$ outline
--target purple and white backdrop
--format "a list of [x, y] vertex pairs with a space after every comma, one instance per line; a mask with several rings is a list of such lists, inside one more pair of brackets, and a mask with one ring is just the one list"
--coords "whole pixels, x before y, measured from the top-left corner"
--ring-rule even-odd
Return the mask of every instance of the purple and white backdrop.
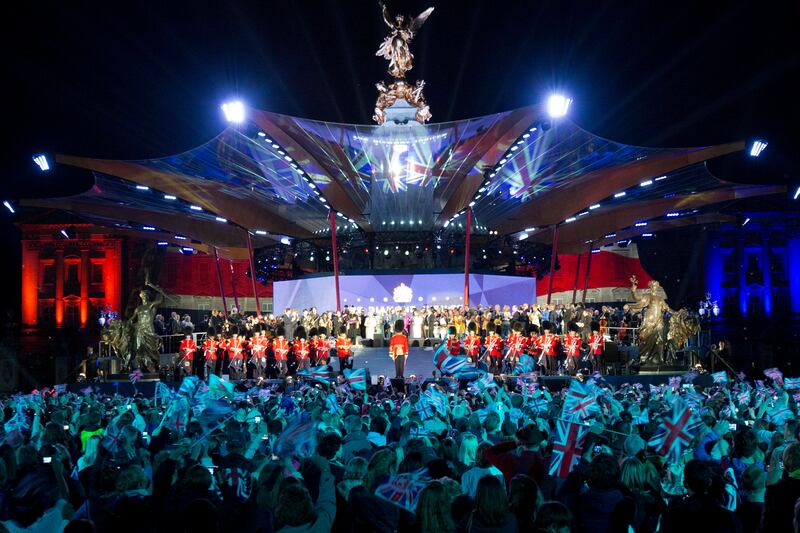
[[[463, 300], [464, 274], [448, 274], [366, 275], [340, 276], [341, 305], [362, 307], [392, 305], [414, 306], [431, 305], [461, 305]], [[336, 310], [334, 280], [332, 276], [273, 282], [273, 313], [280, 314], [287, 308], [303, 309], [314, 307], [321, 311]], [[510, 305], [536, 302], [536, 278], [496, 275], [470, 274], [470, 305]]]

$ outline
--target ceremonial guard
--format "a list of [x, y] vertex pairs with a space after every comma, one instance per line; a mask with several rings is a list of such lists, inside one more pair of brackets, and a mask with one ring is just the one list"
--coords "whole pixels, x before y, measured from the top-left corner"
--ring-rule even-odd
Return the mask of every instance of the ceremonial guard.
[[541, 326], [542, 331], [542, 335], [539, 336], [537, 345], [540, 353], [539, 358], [539, 364], [543, 367], [546, 372], [551, 373], [556, 370], [558, 364], [557, 353], [557, 349], [559, 342], [559, 338], [551, 332], [552, 326], [549, 321], [544, 321]]
[[227, 346], [229, 362], [229, 370], [232, 379], [243, 379], [245, 374], [244, 371], [244, 349], [245, 347], [244, 340], [240, 338], [238, 333], [233, 333], [232, 337], [228, 342]]
[[525, 350], [527, 346], [527, 339], [522, 333], [522, 324], [519, 322], [515, 322], [512, 326], [512, 331], [507, 338], [506, 345], [508, 349], [506, 356], [506, 363], [509, 369], [509, 373], [513, 373], [514, 370], [519, 360], [519, 356], [525, 353]]
[[352, 369], [353, 365], [352, 350], [352, 341], [347, 336], [347, 329], [345, 325], [339, 328], [339, 334], [335, 342], [336, 351], [339, 362], [339, 369], [341, 373], [346, 368]]
[[489, 333], [484, 342], [485, 350], [484, 354], [489, 356], [489, 368], [491, 373], [500, 373], [503, 354], [503, 339], [498, 335], [499, 327], [490, 325]]
[[582, 339], [579, 332], [579, 325], [573, 321], [568, 324], [568, 332], [564, 338], [563, 344], [566, 357], [565, 366], [568, 372], [572, 374], [576, 373], [579, 367], [580, 361]]
[[310, 360], [311, 347], [309, 343], [306, 339], [306, 332], [304, 326], [299, 326], [294, 333], [295, 340], [293, 346], [293, 352], [297, 367], [296, 366], [297, 371], [305, 369], [309, 366]]
[[197, 349], [196, 343], [191, 334], [187, 334], [180, 344], [179, 349], [182, 358], [179, 361], [179, 367], [182, 375], [191, 375], [195, 353]]
[[204, 364], [204, 375], [206, 378], [216, 371], [217, 353], [219, 342], [215, 337], [213, 328], [209, 328], [206, 339], [203, 344]]
[[481, 338], [477, 334], [476, 336], [477, 326], [476, 322], [470, 322], [468, 328], [468, 333], [464, 341], [464, 349], [470, 363], [476, 364], [479, 356], [481, 345]]
[[602, 356], [604, 352], [605, 345], [604, 336], [600, 333], [601, 325], [597, 322], [591, 322], [591, 329], [592, 333], [588, 339], [589, 356], [593, 370], [599, 371], [601, 370]]
[[286, 376], [288, 369], [288, 354], [290, 350], [289, 342], [285, 337], [285, 331], [283, 326], [279, 326], [276, 330], [276, 336], [272, 342], [272, 350], [275, 358], [278, 371], [281, 376]]
[[526, 353], [533, 358], [534, 361], [536, 361], [538, 357], [539, 353], [538, 346], [539, 330], [539, 326], [533, 323], [529, 328], [529, 332], [526, 341]]
[[457, 332], [455, 326], [450, 326], [448, 329], [448, 337], [446, 343], [447, 349], [450, 355], [454, 356], [458, 356], [460, 353], [461, 344], [457, 336]]
[[403, 378], [406, 359], [409, 351], [408, 339], [404, 332], [404, 324], [402, 320], [396, 320], [394, 327], [395, 334], [390, 338], [389, 351], [390, 356], [394, 361], [396, 374], [395, 378]]
[[317, 330], [317, 334], [314, 340], [314, 348], [316, 356], [316, 365], [324, 365], [326, 366], [330, 364], [330, 345], [327, 337], [323, 329], [321, 330]]

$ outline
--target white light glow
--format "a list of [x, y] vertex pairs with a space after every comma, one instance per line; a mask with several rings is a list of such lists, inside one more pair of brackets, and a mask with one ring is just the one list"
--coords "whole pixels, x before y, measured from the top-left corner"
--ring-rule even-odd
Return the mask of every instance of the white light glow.
[[676, 217], [680, 216], [680, 213], [678, 212], [671, 212], [666, 214], [667, 217]]
[[548, 98], [547, 105], [547, 111], [551, 118], [559, 118], [566, 115], [572, 102], [572, 99], [558, 94], [553, 94]]
[[590, 206], [589, 209], [592, 210], [596, 209], [600, 207], [600, 204], [594, 204]]
[[227, 223], [227, 219], [226, 219], [222, 217], [215, 217], [215, 220], [219, 222], [226, 223]]
[[155, 231], [156, 229], [155, 227], [149, 226], [143, 226], [142, 229], [148, 231]]
[[797, 200], [800, 195], [800, 188], [799, 186], [793, 196], [793, 200]]
[[616, 193], [614, 196], [614, 198], [620, 198], [626, 196], [626, 192], [624, 191], [622, 192]]
[[46, 156], [42, 154], [37, 154], [32, 159], [39, 167], [41, 171], [46, 171], [50, 170], [50, 166]]
[[9, 201], [4, 201], [3, 204], [12, 214], [16, 212], [15, 211], [12, 205]]
[[645, 181], [640, 183], [640, 186], [643, 187], [648, 186], [653, 184], [653, 180], [647, 180]]
[[167, 246], [170, 244], [166, 241], [158, 241], [157, 244], [159, 246]]
[[576, 220], [576, 217], [570, 217], [565, 220], [565, 223], [570, 223]]
[[139, 190], [146, 191], [150, 189], [148, 186], [140, 185], [136, 185], [136, 189]]
[[169, 200], [176, 200], [177, 198], [177, 197], [173, 195], [169, 195], [165, 194], [164, 197], [164, 199]]
[[765, 150], [768, 144], [766, 141], [760, 140], [755, 140], [752, 145], [749, 154], [752, 157], [759, 157], [761, 153]]
[[239, 124], [245, 121], [245, 106], [240, 100], [236, 100], [229, 102], [223, 103], [221, 107], [227, 121], [233, 123]]
[[255, 233], [259, 235], [267, 235], [267, 232], [263, 230], [255, 230]]
[[639, 222], [635, 224], [635, 227], [642, 227], [647, 226], [647, 222]]
[[196, 211], [202, 211], [202, 208], [199, 206], [194, 205], [190, 205], [190, 209]]
[[520, 233], [519, 240], [521, 241], [526, 239], [530, 236], [529, 235], [528, 233], [522, 233], [521, 235]]

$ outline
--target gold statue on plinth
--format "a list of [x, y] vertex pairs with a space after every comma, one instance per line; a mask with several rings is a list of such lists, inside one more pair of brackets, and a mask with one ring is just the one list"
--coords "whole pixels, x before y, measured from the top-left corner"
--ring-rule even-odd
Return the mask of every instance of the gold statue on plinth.
[[388, 73], [396, 80], [388, 86], [382, 82], [376, 84], [379, 94], [375, 107], [375, 112], [373, 119], [380, 125], [385, 123], [387, 117], [384, 111], [398, 100], [403, 99], [416, 108], [415, 120], [421, 123], [427, 122], [432, 116], [423, 94], [424, 80], [419, 80], [413, 85], [405, 81], [406, 72], [413, 68], [413, 55], [410, 51], [409, 44], [424, 23], [433, 11], [433, 6], [427, 9], [408, 23], [408, 18], [402, 15], [398, 15], [392, 18], [385, 4], [380, 3], [383, 18], [390, 31], [375, 54], [389, 61]]

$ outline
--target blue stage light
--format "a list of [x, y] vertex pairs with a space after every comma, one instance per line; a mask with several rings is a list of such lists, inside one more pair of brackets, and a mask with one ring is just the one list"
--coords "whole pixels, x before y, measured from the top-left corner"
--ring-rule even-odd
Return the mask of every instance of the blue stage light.
[[136, 189], [139, 190], [146, 191], [150, 189], [148, 186], [140, 185], [136, 185]]
[[38, 154], [32, 157], [33, 160], [39, 167], [41, 171], [46, 171], [50, 170], [50, 166], [48, 160], [46, 156], [42, 154]]
[[559, 118], [565, 116], [568, 112], [572, 99], [558, 94], [553, 94], [548, 98], [547, 105], [547, 111], [551, 118]]
[[219, 222], [226, 223], [227, 223], [227, 219], [226, 219], [222, 217], [217, 217], [219, 216], [215, 217], [215, 220]]
[[614, 196], [614, 198], [618, 198], [626, 196], [626, 192], [624, 191], [622, 192], [616, 193]]
[[759, 157], [761, 153], [765, 150], [768, 144], [765, 140], [755, 140], [751, 146], [749, 154], [752, 157]]
[[241, 101], [237, 100], [229, 102], [223, 103], [221, 107], [227, 121], [229, 122], [238, 124], [244, 122], [245, 118], [245, 106]]

